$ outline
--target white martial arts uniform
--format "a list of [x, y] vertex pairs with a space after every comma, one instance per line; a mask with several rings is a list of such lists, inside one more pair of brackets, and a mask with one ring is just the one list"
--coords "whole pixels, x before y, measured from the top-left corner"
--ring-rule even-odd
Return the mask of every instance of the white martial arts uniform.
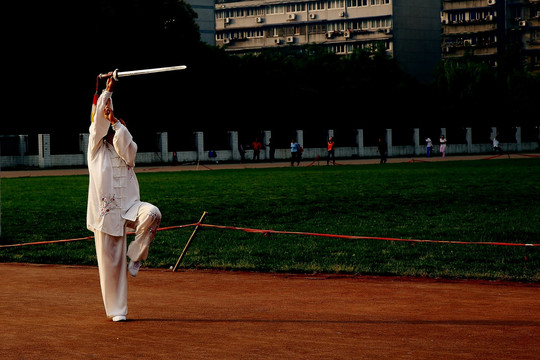
[[[158, 208], [148, 203], [141, 202], [139, 196], [139, 185], [133, 168], [137, 150], [137, 146], [127, 128], [118, 121], [113, 127], [115, 131], [113, 146], [104, 140], [111, 123], [103, 116], [106, 103], [111, 98], [113, 92], [103, 91], [97, 102], [96, 111], [91, 125], [88, 149], [89, 185], [87, 216], [87, 228], [94, 232], [102, 295], [107, 316], [127, 315], [127, 267], [126, 254], [133, 261], [145, 260], [148, 255], [148, 250], [161, 220], [161, 214]], [[133, 230], [136, 234], [126, 253], [126, 229]]]

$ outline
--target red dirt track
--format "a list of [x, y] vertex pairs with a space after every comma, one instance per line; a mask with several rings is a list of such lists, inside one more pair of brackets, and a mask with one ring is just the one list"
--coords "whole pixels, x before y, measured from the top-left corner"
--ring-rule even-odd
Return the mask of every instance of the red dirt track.
[[142, 269], [137, 278], [129, 278], [129, 322], [114, 323], [105, 317], [100, 293], [97, 267], [15, 264], [0, 264], [1, 289], [0, 294], [0, 359], [540, 359], [540, 285], [481, 281], [452, 281], [386, 277], [272, 274], [216, 271], [171, 271]]

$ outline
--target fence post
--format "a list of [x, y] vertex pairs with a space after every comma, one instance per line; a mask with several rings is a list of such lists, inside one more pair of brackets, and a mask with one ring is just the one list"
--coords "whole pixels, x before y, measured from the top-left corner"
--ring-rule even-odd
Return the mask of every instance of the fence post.
[[25, 162], [25, 157], [28, 150], [28, 135], [19, 135], [18, 154], [19, 152], [19, 164], [22, 165], [27, 165], [23, 162]]
[[522, 147], [521, 132], [521, 127], [518, 127], [516, 128], [515, 137], [517, 145], [517, 151], [520, 152], [522, 151]]
[[272, 134], [272, 132], [268, 130], [267, 130], [263, 132], [263, 138], [262, 140], [263, 146], [265, 150], [265, 155], [264, 159], [267, 160], [271, 159], [271, 151], [270, 146], [269, 146]]
[[304, 147], [304, 141], [303, 130], [297, 130], [296, 132], [297, 136], [297, 140], [296, 138], [297, 143]]
[[204, 154], [204, 133], [202, 132], [196, 132], [194, 133], [195, 139], [195, 144], [197, 151], [197, 160], [201, 160], [205, 159]]
[[39, 167], [42, 168], [47, 168], [52, 166], [52, 162], [50, 148], [50, 134], [38, 134], [39, 157]]
[[161, 132], [157, 134], [158, 136], [158, 144], [160, 153], [161, 161], [165, 163], [169, 162], [168, 153], [168, 133], [166, 132]]
[[389, 157], [393, 155], [392, 134], [392, 129], [386, 129], [386, 134], [387, 152], [387, 156]]
[[472, 135], [472, 129], [471, 127], [467, 127], [466, 130], [466, 137], [467, 147], [467, 151], [469, 154], [473, 152]]
[[231, 149], [232, 156], [232, 160], [237, 161], [241, 159], [238, 145], [239, 145], [238, 135], [238, 131], [230, 131], [228, 132], [229, 138], [229, 145]]
[[416, 155], [420, 155], [423, 153], [423, 149], [420, 145], [420, 133], [419, 128], [414, 128], [413, 131], [413, 136], [414, 150], [414, 154]]
[[357, 143], [358, 151], [358, 155], [361, 159], [362, 158], [365, 156], [364, 141], [364, 134], [363, 129], [357, 129], [356, 143]]
[[80, 133], [79, 136], [79, 151], [83, 153], [84, 157], [83, 161], [85, 165], [88, 165], [88, 161], [87, 157], [88, 151], [89, 137], [90, 133]]

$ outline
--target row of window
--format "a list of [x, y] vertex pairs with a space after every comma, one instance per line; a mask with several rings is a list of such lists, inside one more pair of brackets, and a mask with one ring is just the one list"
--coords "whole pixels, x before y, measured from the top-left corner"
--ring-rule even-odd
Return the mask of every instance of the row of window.
[[493, 18], [496, 16], [496, 11], [492, 10], [477, 10], [475, 11], [460, 12], [448, 13], [447, 19], [450, 23], [463, 22], [482, 20]]
[[[324, 24], [319, 23], [309, 24], [307, 28], [308, 34], [317, 34], [330, 32], [350, 30], [355, 31], [376, 31], [391, 28], [392, 24], [392, 20], [389, 16], [384, 18], [364, 19], [356, 19], [348, 21], [343, 21], [331, 22]], [[265, 29], [254, 29], [233, 31], [219, 32], [216, 35], [216, 40], [231, 39], [241, 39], [263, 37], [266, 35], [270, 37], [283, 36], [287, 36], [305, 34], [305, 26], [294, 25], [292, 26], [276, 26]]]
[[474, 36], [465, 38], [466, 37], [458, 37], [460, 36], [450, 37], [446, 38], [443, 47], [468, 46], [492, 46], [497, 43], [497, 38], [496, 34], [492, 34], [486, 33], [488, 34]]
[[374, 42], [355, 43], [347, 44], [333, 44], [328, 46], [329, 51], [338, 54], [350, 54], [357, 50], [363, 50], [367, 51], [372, 52], [376, 51], [382, 44], [386, 51], [392, 51], [392, 43], [387, 41], [384, 42], [378, 41]]
[[391, 3], [391, 0], [324, 0], [322, 1], [302, 2], [298, 3], [282, 4], [263, 5], [255, 7], [216, 10], [216, 19], [233, 18], [252, 16], [259, 16], [288, 13], [301, 12], [308, 10], [312, 11], [330, 9], [342, 9], [346, 7], [361, 7], [370, 6], [387, 5]]

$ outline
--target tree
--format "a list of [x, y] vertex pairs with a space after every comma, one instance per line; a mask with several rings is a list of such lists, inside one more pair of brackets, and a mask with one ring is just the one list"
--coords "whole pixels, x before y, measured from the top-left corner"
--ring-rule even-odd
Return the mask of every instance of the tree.
[[[19, 112], [17, 121], [2, 121], [0, 134], [29, 134], [42, 132], [54, 134], [74, 134], [87, 131], [92, 98], [97, 74], [118, 68], [126, 70], [178, 64], [193, 57], [194, 49], [199, 46], [200, 36], [195, 21], [196, 13], [182, 0], [83, 0], [75, 2], [17, 2], [15, 12], [21, 15], [20, 36], [8, 37], [9, 61], [8, 68], [16, 69], [6, 81], [9, 85], [11, 93], [16, 94], [10, 102]], [[135, 86], [119, 86], [125, 94], [124, 100], [119, 92], [119, 102], [125, 101], [127, 95], [136, 98], [141, 92], [145, 79]]]

